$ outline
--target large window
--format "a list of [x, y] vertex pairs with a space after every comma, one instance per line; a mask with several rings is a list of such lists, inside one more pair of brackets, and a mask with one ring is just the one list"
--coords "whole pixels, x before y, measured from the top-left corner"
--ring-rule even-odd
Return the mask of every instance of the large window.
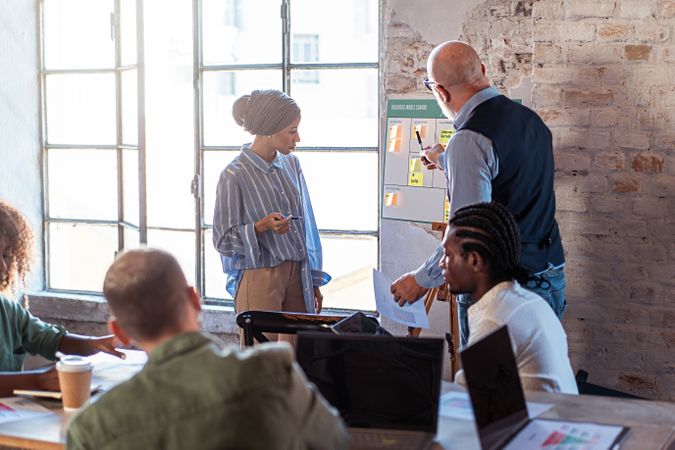
[[303, 112], [298, 153], [308, 183], [324, 247], [324, 268], [335, 278], [324, 290], [326, 307], [372, 309], [374, 305], [369, 270], [377, 265], [378, 243], [377, 201], [378, 157], [378, 6], [376, 0], [321, 2], [309, 0], [203, 0], [172, 2], [157, 0], [41, 0], [43, 59], [42, 69], [47, 261], [47, 287], [58, 290], [99, 292], [103, 276], [116, 251], [142, 244], [165, 248], [177, 256], [189, 278], [209, 301], [228, 300], [219, 258], [212, 245], [212, 217], [218, 175], [251, 137], [235, 124], [230, 113], [234, 99], [255, 89], [276, 88], [296, 98]]

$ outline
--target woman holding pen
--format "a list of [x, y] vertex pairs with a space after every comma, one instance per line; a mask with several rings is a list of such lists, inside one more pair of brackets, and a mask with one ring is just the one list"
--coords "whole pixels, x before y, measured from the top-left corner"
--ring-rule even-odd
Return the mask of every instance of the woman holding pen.
[[322, 295], [319, 288], [330, 280], [330, 276], [322, 271], [322, 253], [319, 235], [306, 185], [298, 158], [291, 154], [300, 138], [298, 128], [301, 119], [300, 110], [294, 100], [278, 90], [255, 90], [249, 95], [245, 95], [236, 100], [233, 106], [233, 115], [236, 123], [253, 135], [253, 141], [242, 146], [240, 154], [225, 168], [219, 179], [214, 216], [213, 244], [220, 254], [227, 281], [227, 290], [234, 298], [237, 313], [248, 310], [275, 310], [320, 313], [322, 305]]

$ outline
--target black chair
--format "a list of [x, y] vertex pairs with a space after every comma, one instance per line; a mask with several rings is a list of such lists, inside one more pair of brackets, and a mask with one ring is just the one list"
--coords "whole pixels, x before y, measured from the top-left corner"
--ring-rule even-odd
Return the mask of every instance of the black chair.
[[270, 341], [264, 336], [263, 332], [289, 334], [296, 334], [300, 331], [331, 332], [331, 326], [349, 315], [323, 315], [274, 311], [243, 311], [237, 315], [236, 323], [243, 331], [245, 346], [252, 346], [255, 340], [260, 343]]
[[589, 375], [587, 371], [581, 369], [577, 371], [575, 378], [578, 388], [580, 394], [589, 395], [603, 396], [623, 398], [641, 399], [645, 399], [635, 395], [589, 383], [587, 381]]

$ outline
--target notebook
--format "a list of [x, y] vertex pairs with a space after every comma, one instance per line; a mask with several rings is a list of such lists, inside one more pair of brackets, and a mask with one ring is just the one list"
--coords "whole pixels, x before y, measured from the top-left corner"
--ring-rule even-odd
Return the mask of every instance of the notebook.
[[296, 351], [298, 362], [308, 378], [340, 413], [352, 433], [351, 449], [427, 449], [431, 444], [437, 431], [444, 344], [443, 339], [360, 335], [356, 334], [342, 335], [327, 333], [310, 333], [300, 332], [298, 336]]
[[521, 450], [555, 448], [583, 448], [587, 450], [604, 449], [614, 449], [625, 437], [629, 429], [624, 426], [542, 419], [529, 419], [525, 399], [509, 337], [507, 326], [503, 326], [496, 331], [461, 351], [461, 359], [481, 445], [483, 450], [502, 449], [516, 449]]

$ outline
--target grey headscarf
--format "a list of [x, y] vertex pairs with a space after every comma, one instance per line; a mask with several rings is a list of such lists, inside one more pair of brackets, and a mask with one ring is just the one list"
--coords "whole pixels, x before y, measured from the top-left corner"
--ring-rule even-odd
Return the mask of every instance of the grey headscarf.
[[255, 90], [249, 95], [245, 95], [236, 100], [233, 105], [232, 112], [234, 118], [237, 124], [253, 135], [258, 135], [267, 136], [275, 134], [288, 126], [297, 118], [300, 113], [300, 109], [294, 100], [281, 91], [275, 90]]

